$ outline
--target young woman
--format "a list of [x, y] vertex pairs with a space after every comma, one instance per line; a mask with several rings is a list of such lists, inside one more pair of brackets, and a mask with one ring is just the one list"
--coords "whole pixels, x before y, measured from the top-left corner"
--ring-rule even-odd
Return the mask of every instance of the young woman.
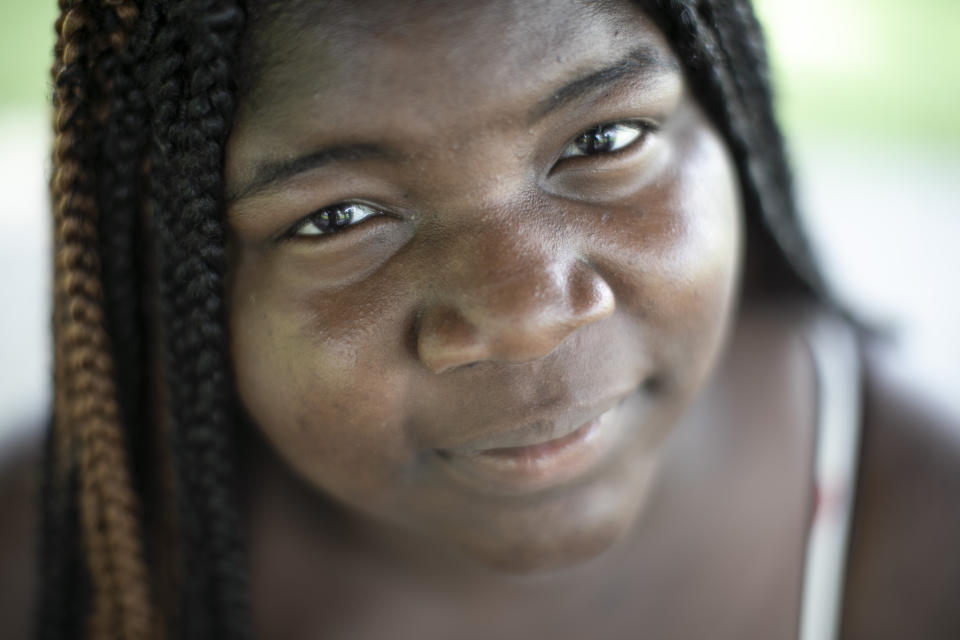
[[805, 638], [960, 638], [960, 564], [952, 554], [960, 529], [957, 433], [897, 395], [863, 358], [856, 332], [830, 304], [798, 224], [770, 97], [759, 29], [746, 2], [686, 1], [281, 2], [62, 0], [55, 78], [57, 132], [52, 190], [56, 225], [56, 402], [46, 459], [39, 634], [46, 638]]

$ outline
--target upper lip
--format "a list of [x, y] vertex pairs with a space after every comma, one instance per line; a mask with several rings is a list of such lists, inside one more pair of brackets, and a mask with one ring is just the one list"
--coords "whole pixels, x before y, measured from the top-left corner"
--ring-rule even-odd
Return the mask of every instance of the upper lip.
[[485, 429], [486, 433], [479, 437], [460, 443], [453, 447], [438, 449], [442, 454], [471, 455], [481, 454], [488, 450], [527, 447], [541, 444], [564, 437], [618, 405], [631, 391], [627, 390], [610, 396], [599, 402], [576, 403], [554, 408], [540, 415], [522, 421], [521, 426], [506, 426], [498, 428]]

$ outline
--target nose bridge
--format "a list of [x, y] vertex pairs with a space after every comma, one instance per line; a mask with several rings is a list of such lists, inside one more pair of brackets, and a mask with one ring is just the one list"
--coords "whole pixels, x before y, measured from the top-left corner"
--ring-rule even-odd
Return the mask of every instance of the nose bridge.
[[482, 325], [526, 323], [534, 322], [541, 315], [559, 311], [565, 304], [564, 275], [566, 259], [562, 243], [539, 227], [544, 226], [531, 218], [500, 220], [492, 224], [482, 224], [463, 236], [463, 241], [450, 273], [451, 296], [467, 319]]
[[434, 296], [422, 315], [418, 337], [419, 355], [424, 364], [436, 372], [482, 360], [521, 362], [537, 359], [553, 351], [569, 333], [613, 312], [613, 293], [600, 275], [573, 250], [565, 240], [563, 228], [534, 213], [525, 218], [519, 213], [512, 216], [492, 215], [478, 216], [476, 222], [455, 234], [457, 240], [447, 245]]

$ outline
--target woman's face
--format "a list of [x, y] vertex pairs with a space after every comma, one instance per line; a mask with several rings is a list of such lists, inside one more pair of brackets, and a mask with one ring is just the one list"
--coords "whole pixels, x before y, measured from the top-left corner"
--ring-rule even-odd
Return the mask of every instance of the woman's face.
[[735, 295], [741, 240], [740, 207], [734, 171], [725, 146], [689, 93], [677, 60], [651, 21], [629, 2], [471, 0], [467, 2], [305, 2], [305, 14], [275, 16], [257, 40], [258, 81], [242, 103], [226, 154], [231, 262], [230, 321], [236, 381], [245, 408], [286, 463], [318, 491], [380, 523], [397, 525], [501, 568], [518, 571], [561, 566], [594, 555], [626, 531], [642, 505], [665, 434], [697, 395], [717, 358]]

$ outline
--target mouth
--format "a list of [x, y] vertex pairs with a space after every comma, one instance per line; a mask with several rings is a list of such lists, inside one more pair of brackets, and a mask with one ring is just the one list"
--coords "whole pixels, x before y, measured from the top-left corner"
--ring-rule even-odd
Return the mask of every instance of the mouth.
[[[523, 433], [503, 438], [508, 446], [491, 445], [450, 450], [439, 448], [436, 452], [444, 467], [458, 479], [483, 492], [510, 495], [525, 495], [564, 485], [586, 475], [613, 452], [621, 438], [622, 424], [621, 408], [627, 395], [623, 395], [600, 409], [593, 411], [592, 417], [566, 428], [561, 426], [548, 429], [546, 434], [535, 435], [540, 429], [533, 428], [533, 436]], [[522, 442], [515, 445], [511, 440]]]
[[573, 431], [566, 435], [535, 444], [524, 446], [501, 447], [491, 448], [479, 451], [476, 455], [480, 455], [507, 460], [522, 461], [533, 463], [553, 455], [559, 454], [562, 450], [579, 442], [583, 442], [593, 434], [594, 430], [599, 424], [600, 418], [599, 417], [579, 426]]

